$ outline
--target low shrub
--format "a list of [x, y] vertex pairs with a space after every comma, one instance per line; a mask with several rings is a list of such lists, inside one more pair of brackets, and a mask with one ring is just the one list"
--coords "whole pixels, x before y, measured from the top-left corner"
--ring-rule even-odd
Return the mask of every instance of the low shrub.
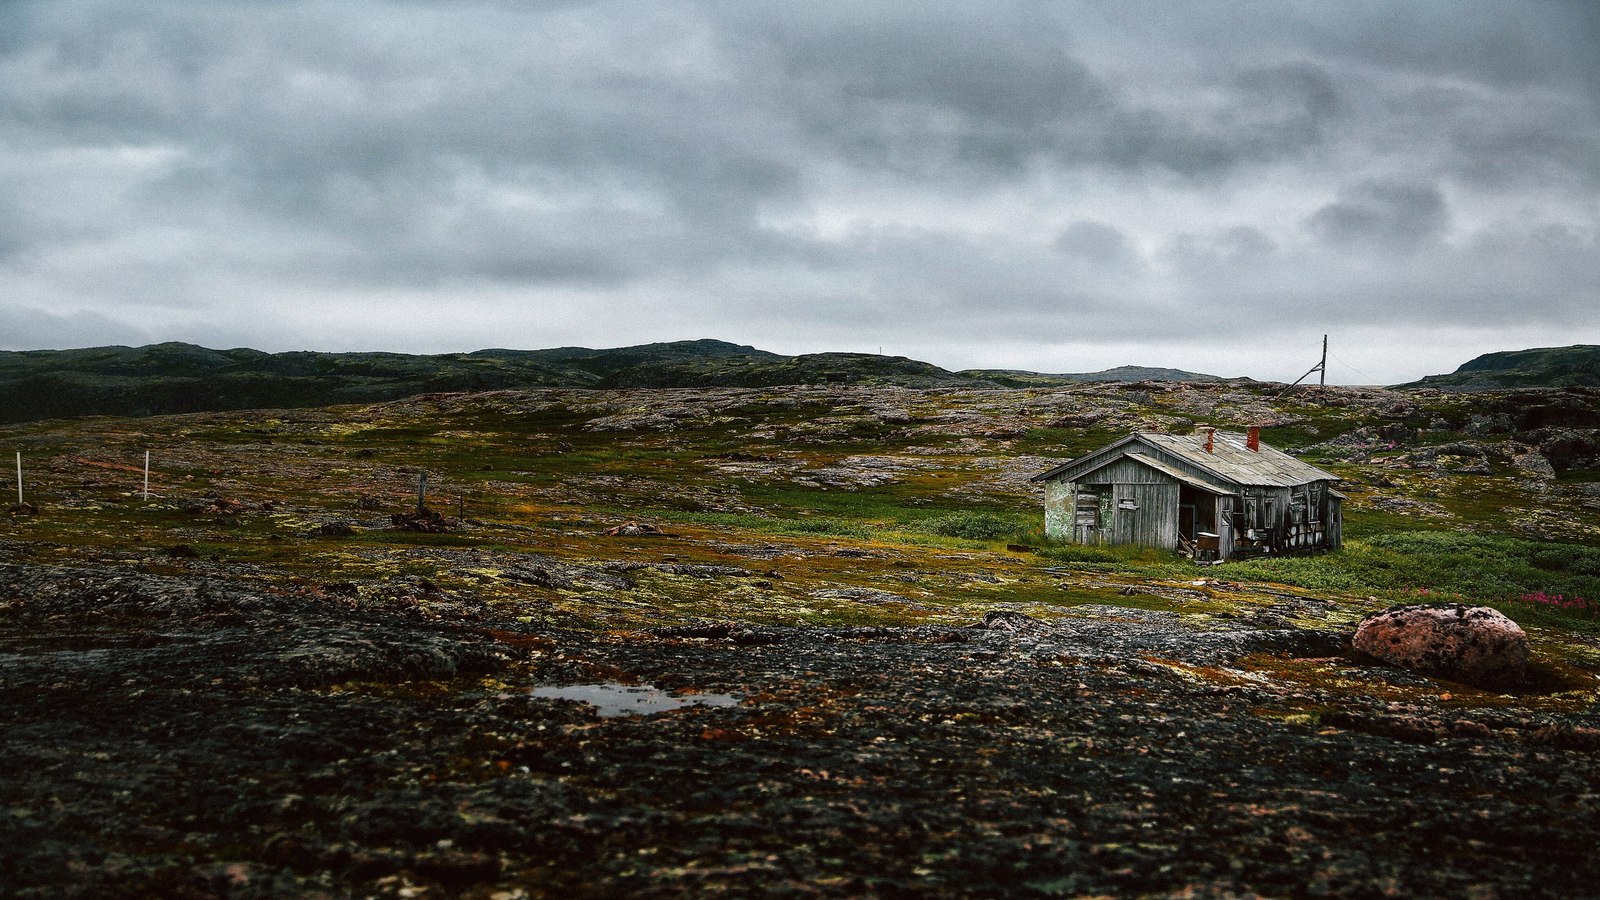
[[872, 537], [873, 531], [865, 524], [829, 518], [799, 518], [801, 519], [778, 520], [775, 529], [783, 533], [846, 536], [863, 538]]
[[1347, 540], [1342, 551], [1306, 557], [1261, 558], [1227, 563], [1229, 577], [1273, 581], [1314, 590], [1386, 595], [1399, 599], [1440, 596], [1471, 602], [1517, 602], [1552, 610], [1562, 609], [1553, 602], [1519, 598], [1560, 597], [1568, 604], [1575, 598], [1600, 597], [1600, 579], [1590, 573], [1594, 549], [1581, 545], [1538, 542], [1515, 537], [1454, 532], [1421, 531], [1378, 534], [1363, 540]]
[[1017, 534], [1026, 527], [1018, 520], [1010, 516], [981, 512], [960, 512], [925, 520], [917, 524], [919, 530], [945, 537], [981, 541], [994, 541]]
[[1047, 547], [1039, 552], [1046, 557], [1054, 561], [1067, 562], [1113, 563], [1122, 561], [1118, 555], [1107, 548], [1090, 545], [1065, 544]]

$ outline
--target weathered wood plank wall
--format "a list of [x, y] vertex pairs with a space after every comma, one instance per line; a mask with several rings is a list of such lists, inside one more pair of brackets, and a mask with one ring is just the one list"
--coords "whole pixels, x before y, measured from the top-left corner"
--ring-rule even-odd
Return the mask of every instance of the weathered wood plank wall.
[[1112, 539], [1114, 543], [1157, 548], [1176, 548], [1178, 535], [1178, 483], [1170, 478], [1168, 483], [1122, 483], [1114, 486]]

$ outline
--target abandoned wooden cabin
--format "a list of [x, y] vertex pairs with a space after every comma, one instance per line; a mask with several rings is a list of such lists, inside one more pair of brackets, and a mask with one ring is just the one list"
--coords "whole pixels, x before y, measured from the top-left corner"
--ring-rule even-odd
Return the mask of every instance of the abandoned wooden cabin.
[[1342, 495], [1332, 488], [1339, 478], [1260, 442], [1258, 427], [1243, 435], [1204, 428], [1189, 436], [1137, 432], [1080, 458], [1032, 477], [1045, 485], [1046, 533], [1050, 538], [1080, 544], [1122, 544], [1176, 550], [1201, 559], [1223, 560], [1233, 556], [1339, 548], [1341, 543]]

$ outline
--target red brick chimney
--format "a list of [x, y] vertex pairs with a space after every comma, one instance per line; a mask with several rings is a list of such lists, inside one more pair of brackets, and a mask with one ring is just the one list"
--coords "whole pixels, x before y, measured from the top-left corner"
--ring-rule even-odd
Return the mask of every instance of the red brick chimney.
[[1215, 429], [1208, 427], [1205, 431], [1206, 439], [1204, 448], [1207, 453], [1214, 453], [1214, 439]]
[[1246, 446], [1251, 452], [1259, 452], [1260, 446], [1260, 428], [1257, 426], [1251, 426], [1248, 430]]

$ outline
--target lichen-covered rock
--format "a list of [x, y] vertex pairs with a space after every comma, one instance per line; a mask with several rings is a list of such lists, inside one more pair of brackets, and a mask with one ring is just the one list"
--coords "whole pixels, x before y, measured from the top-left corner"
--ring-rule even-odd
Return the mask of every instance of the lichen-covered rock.
[[1529, 651], [1527, 635], [1516, 623], [1490, 607], [1470, 607], [1460, 604], [1401, 605], [1364, 617], [1353, 637], [1354, 649], [1408, 670], [1480, 686], [1497, 688], [1518, 684], [1525, 674]]
[[1008, 632], [1013, 634], [1045, 637], [1052, 635], [1052, 629], [1049, 623], [1019, 612], [1003, 610], [993, 610], [986, 613], [981, 627], [985, 629]]

